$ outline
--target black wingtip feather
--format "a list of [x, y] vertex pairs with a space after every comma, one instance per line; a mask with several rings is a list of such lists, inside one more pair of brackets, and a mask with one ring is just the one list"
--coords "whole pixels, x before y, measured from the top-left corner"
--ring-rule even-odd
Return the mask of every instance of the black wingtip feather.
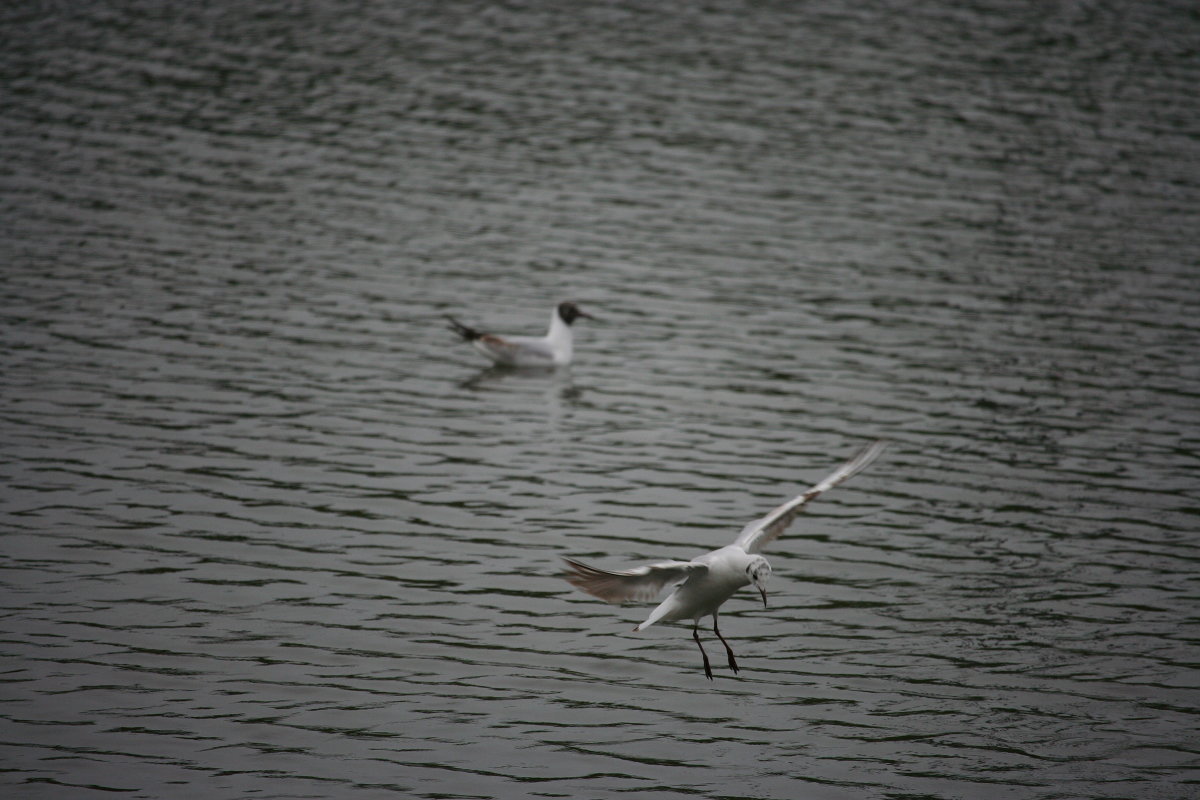
[[463, 324], [450, 315], [446, 314], [445, 317], [450, 323], [450, 330], [458, 334], [463, 340], [468, 342], [476, 340], [484, 336], [480, 331]]

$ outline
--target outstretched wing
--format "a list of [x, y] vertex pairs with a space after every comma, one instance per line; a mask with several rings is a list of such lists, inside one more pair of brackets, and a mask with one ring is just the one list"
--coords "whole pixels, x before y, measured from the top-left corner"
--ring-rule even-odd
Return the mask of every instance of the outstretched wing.
[[569, 558], [563, 558], [570, 570], [562, 576], [576, 587], [607, 602], [614, 603], [636, 600], [650, 600], [655, 598], [667, 584], [680, 580], [697, 571], [707, 571], [709, 567], [694, 562], [672, 561], [659, 562], [627, 570], [615, 571], [603, 570]]
[[864, 448], [856, 455], [815, 486], [781, 505], [762, 518], [747, 524], [734, 542], [748, 553], [758, 553], [767, 544], [779, 536], [788, 526], [809, 501], [860, 472], [876, 459], [885, 447], [885, 441], [877, 440]]

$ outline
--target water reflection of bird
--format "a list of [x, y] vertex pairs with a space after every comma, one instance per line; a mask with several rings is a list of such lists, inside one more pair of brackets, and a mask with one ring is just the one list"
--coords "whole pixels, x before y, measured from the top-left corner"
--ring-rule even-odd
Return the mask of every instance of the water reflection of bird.
[[714, 676], [698, 633], [699, 620], [707, 616], [713, 616], [713, 630], [727, 650], [729, 666], [735, 674], [739, 671], [732, 649], [721, 634], [718, 625], [718, 608], [744, 585], [754, 584], [766, 605], [765, 583], [772, 569], [759, 551], [783, 532], [808, 502], [863, 470], [879, 456], [884, 446], [884, 441], [874, 441], [818, 484], [781, 505], [765, 516], [746, 525], [733, 543], [688, 561], [662, 561], [622, 571], [603, 570], [569, 558], [565, 559], [570, 571], [563, 576], [575, 586], [607, 602], [653, 599], [669, 583], [675, 582], [675, 588], [634, 631], [640, 631], [658, 622], [693, 620], [693, 637], [700, 649], [706, 676], [711, 680]]
[[596, 319], [572, 302], [561, 302], [554, 310], [548, 332], [544, 337], [514, 336], [501, 336], [484, 332], [463, 324], [451, 316], [447, 315], [452, 330], [460, 335], [464, 341], [470, 342], [477, 350], [497, 364], [517, 367], [541, 366], [545, 367], [564, 366], [571, 362], [573, 355], [573, 335], [571, 325], [578, 318]]

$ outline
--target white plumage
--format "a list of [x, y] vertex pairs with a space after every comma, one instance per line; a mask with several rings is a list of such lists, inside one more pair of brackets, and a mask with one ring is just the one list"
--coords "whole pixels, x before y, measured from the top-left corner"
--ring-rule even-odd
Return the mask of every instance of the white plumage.
[[857, 474], [877, 458], [885, 446], [884, 441], [874, 441], [815, 486], [780, 505], [765, 516], [746, 525], [733, 543], [688, 561], [662, 561], [626, 570], [608, 571], [566, 557], [569, 571], [564, 577], [576, 587], [610, 603], [654, 599], [667, 585], [674, 584], [674, 589], [634, 631], [640, 631], [660, 621], [693, 620], [693, 637], [702, 652], [706, 676], [712, 680], [712, 670], [698, 634], [699, 619], [712, 615], [714, 632], [726, 647], [729, 666], [736, 675], [738, 668], [732, 650], [718, 629], [718, 608], [741, 587], [752, 584], [758, 589], [766, 606], [765, 583], [771, 572], [770, 565], [760, 553], [763, 547], [779, 536], [811, 500]]

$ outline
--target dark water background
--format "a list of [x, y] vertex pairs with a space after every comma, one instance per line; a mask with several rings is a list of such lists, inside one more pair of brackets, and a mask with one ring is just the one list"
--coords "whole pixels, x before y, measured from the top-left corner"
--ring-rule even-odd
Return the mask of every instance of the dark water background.
[[[0, 786], [10, 798], [274, 798], [1179, 798], [1200, 796], [1200, 11], [1194, 2], [443, 2], [80, 2], [12, 2], [0, 10], [0, 547], [2, 551]], [[685, 627], [629, 632], [647, 609], [603, 606], [554, 577], [566, 553], [611, 566], [706, 551], [879, 435], [893, 444], [868, 472], [821, 499], [773, 549], [772, 607], [763, 611], [746, 591], [721, 616], [744, 670], [705, 681]], [[575, 298], [604, 321], [580, 325], [576, 365], [552, 376], [492, 373], [441, 326], [444, 311], [502, 331], [537, 333], [559, 299]]]

